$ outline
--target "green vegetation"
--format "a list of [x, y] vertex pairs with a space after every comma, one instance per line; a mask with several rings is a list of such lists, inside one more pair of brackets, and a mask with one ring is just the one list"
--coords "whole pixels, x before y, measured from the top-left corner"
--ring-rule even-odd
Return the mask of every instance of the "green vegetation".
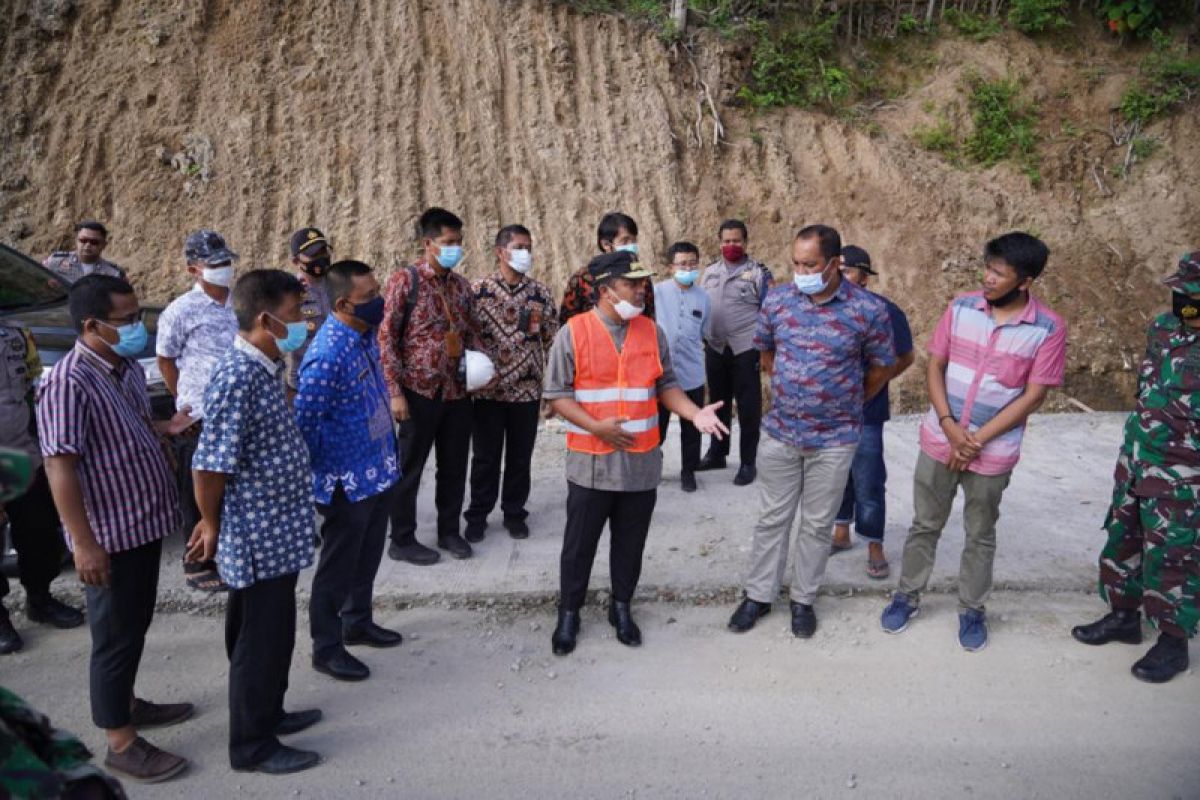
[[934, 125], [914, 129], [914, 139], [922, 148], [946, 156], [952, 163], [971, 162], [987, 168], [1007, 160], [1015, 163], [1036, 187], [1041, 183], [1036, 126], [1039, 118], [1033, 104], [1021, 98], [1020, 82], [1012, 78], [989, 80], [977, 75], [967, 77], [968, 96], [967, 103], [971, 118], [971, 131], [965, 136], [960, 136], [945, 114], [941, 114]]
[[754, 37], [750, 70], [751, 82], [739, 91], [739, 97], [756, 107], [793, 106], [805, 107], [819, 105], [831, 110], [854, 93], [855, 86], [849, 72], [837, 64], [836, 16], [813, 16], [808, 24], [779, 27], [760, 21], [751, 22], [748, 27]]
[[1000, 34], [1003, 30], [1003, 24], [999, 19], [992, 17], [958, 10], [951, 8], [946, 10], [942, 17], [943, 21], [950, 25], [956, 32], [963, 36], [978, 42], [986, 41]]
[[1119, 109], [1121, 116], [1128, 122], [1144, 125], [1168, 114], [1200, 92], [1200, 56], [1189, 54], [1186, 45], [1174, 45], [1166, 35], [1156, 32], [1153, 38], [1153, 48], [1141, 64], [1138, 77], [1128, 86], [1121, 99]]
[[[1069, 27], [1070, 22], [1067, 16], [1068, 9], [1066, 0], [1012, 0], [1007, 18], [1010, 24], [1020, 31], [1027, 34], [1038, 34]], [[1143, 0], [1148, 3], [1153, 0]]]

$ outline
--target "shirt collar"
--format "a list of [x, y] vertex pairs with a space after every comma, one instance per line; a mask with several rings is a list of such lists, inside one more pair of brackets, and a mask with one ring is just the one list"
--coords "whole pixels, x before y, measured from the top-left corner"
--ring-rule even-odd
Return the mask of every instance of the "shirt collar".
[[82, 338], [76, 339], [75, 348], [77, 352], [90, 363], [108, 372], [118, 376], [122, 375], [128, 367], [128, 359], [121, 357], [115, 366], [96, 351], [85, 344]]
[[239, 334], [235, 337], [234, 344], [235, 348], [268, 371], [273, 376], [279, 373], [282, 367], [282, 363], [273, 360], [262, 351]]
[[221, 303], [212, 298], [203, 288], [198, 281], [193, 286], [192, 292], [196, 293], [204, 300], [220, 308], [232, 308], [232, 289], [230, 286], [225, 303]]
[[[1040, 308], [1040, 303], [1030, 291], [1028, 302], [1020, 315], [1004, 324], [1008, 325], [1029, 324], [1035, 322]], [[983, 295], [982, 290], [976, 293], [975, 308], [994, 319], [992, 311]]]
[[493, 274], [493, 281], [498, 285], [502, 287], [511, 293], [515, 293], [525, 287], [529, 279], [527, 275], [519, 274], [519, 280], [515, 285], [509, 284], [505, 279], [501, 271], [498, 268]]

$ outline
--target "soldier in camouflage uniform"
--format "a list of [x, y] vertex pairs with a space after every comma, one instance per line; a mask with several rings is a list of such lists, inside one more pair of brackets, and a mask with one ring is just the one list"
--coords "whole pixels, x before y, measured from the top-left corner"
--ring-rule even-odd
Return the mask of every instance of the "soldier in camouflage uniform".
[[76, 243], [76, 251], [55, 251], [44, 260], [43, 266], [55, 273], [68, 285], [73, 284], [85, 275], [94, 274], [105, 275], [125, 279], [125, 271], [114, 263], [104, 260], [101, 255], [107, 243], [107, 231], [104, 225], [94, 220], [85, 220], [75, 225]]
[[1137, 406], [1126, 422], [1124, 440], [1116, 466], [1113, 499], [1105, 523], [1108, 539], [1099, 559], [1100, 593], [1113, 610], [1099, 621], [1074, 628], [1071, 634], [1082, 643], [1097, 645], [1115, 641], [1136, 644], [1142, 639], [1140, 607], [1160, 634], [1157, 643], [1131, 668], [1135, 677], [1150, 682], [1163, 683], [1188, 668], [1188, 638], [1195, 635], [1200, 617], [1200, 439], [1196, 436], [1200, 418], [1200, 250], [1182, 257], [1177, 273], [1163, 281], [1173, 291], [1173, 311], [1154, 318], [1148, 332], [1148, 347], [1140, 366]]
[[296, 276], [307, 290], [300, 310], [308, 330], [306, 342], [298, 349], [284, 355], [286, 370], [285, 378], [289, 398], [296, 394], [299, 368], [309, 344], [330, 314], [332, 306], [326, 278], [326, 274], [331, 264], [331, 249], [324, 234], [316, 228], [308, 227], [296, 231], [290, 238], [291, 264], [297, 269]]

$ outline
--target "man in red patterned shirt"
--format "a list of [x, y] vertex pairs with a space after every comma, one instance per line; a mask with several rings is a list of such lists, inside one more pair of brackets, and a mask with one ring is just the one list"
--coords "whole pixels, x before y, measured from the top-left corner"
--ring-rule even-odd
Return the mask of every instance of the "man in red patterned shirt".
[[471, 402], [467, 395], [462, 356], [467, 347], [479, 349], [470, 282], [454, 270], [462, 263], [462, 221], [450, 211], [434, 207], [422, 213], [418, 224], [425, 252], [421, 261], [391, 275], [384, 290], [385, 312], [379, 331], [380, 351], [394, 420], [400, 425], [401, 478], [391, 516], [390, 558], [422, 566], [438, 562], [439, 553], [416, 540], [416, 505], [422, 471], [432, 448], [437, 452], [436, 493], [438, 546], [460, 560], [472, 556], [472, 548], [459, 533], [459, 519], [464, 499], [472, 424]]

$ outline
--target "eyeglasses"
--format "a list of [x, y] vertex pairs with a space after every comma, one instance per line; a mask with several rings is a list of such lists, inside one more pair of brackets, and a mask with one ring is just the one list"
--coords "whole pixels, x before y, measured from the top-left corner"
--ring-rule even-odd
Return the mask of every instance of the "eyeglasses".
[[79, 244], [84, 245], [103, 246], [106, 240], [83, 237], [80, 237], [76, 240]]
[[144, 321], [146, 311], [140, 308], [138, 311], [124, 318], [108, 318], [107, 322], [104, 320], [96, 320], [110, 327], [117, 327], [134, 324]]

